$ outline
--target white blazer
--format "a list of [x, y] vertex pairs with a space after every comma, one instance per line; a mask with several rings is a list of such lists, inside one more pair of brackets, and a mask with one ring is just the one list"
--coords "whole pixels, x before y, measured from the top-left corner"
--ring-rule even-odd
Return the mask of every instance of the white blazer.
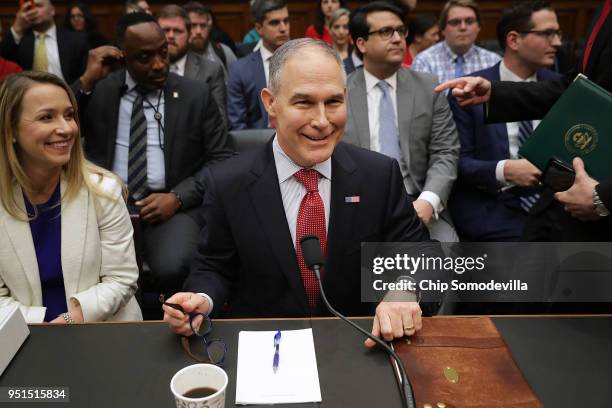
[[[127, 208], [121, 196], [122, 192], [120, 183], [112, 177], [105, 177], [101, 183], [102, 190], [114, 197], [114, 200], [98, 196], [82, 187], [77, 196], [61, 205], [61, 259], [68, 310], [80, 303], [85, 322], [109, 320], [142, 320], [142, 314], [134, 296], [137, 286], [138, 272], [133, 241], [133, 230]], [[11, 217], [0, 205], [0, 308], [14, 304], [19, 306], [28, 323], [42, 323], [46, 308], [42, 306], [42, 292], [37, 260], [29, 223]], [[25, 209], [21, 188], [15, 183], [14, 194], [20, 207]], [[67, 184], [62, 176], [60, 188], [62, 198]], [[95, 182], [99, 177], [93, 174]]]

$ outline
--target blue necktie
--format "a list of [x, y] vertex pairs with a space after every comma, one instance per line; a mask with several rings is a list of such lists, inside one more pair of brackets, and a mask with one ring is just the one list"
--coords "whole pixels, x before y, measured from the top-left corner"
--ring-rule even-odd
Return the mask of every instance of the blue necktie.
[[463, 57], [462, 56], [458, 56], [455, 61], [456, 65], [455, 66], [455, 78], [462, 77], [465, 75], [464, 64], [465, 66], [465, 61]]
[[383, 94], [380, 100], [379, 109], [379, 130], [380, 152], [390, 157], [394, 158], [399, 162], [401, 158], [401, 152], [399, 142], [399, 134], [396, 117], [390, 93], [390, 86], [386, 81], [380, 80], [377, 85], [381, 90]]
[[[518, 133], [518, 146], [521, 147], [525, 141], [529, 138], [533, 131], [532, 121], [522, 121], [518, 123], [519, 130]], [[519, 197], [521, 207], [524, 211], [528, 213], [540, 197], [540, 193], [535, 193], [531, 194], [525, 194]]]

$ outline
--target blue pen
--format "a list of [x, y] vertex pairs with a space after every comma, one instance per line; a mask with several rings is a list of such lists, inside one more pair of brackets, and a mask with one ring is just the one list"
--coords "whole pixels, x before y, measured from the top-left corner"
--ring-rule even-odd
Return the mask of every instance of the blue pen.
[[278, 369], [279, 363], [279, 351], [281, 336], [281, 332], [282, 331], [278, 330], [274, 337], [274, 345], [275, 351], [273, 359], [273, 369], [274, 373], [276, 373]]

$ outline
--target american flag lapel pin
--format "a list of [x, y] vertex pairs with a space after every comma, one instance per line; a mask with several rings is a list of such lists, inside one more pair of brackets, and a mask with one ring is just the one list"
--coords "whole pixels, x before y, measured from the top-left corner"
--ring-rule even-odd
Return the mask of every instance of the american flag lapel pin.
[[346, 196], [345, 199], [345, 203], [359, 203], [360, 201], [360, 196]]

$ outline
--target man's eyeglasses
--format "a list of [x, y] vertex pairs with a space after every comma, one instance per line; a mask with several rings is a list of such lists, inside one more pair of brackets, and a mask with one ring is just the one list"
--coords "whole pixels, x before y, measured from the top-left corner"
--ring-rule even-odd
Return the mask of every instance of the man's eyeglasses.
[[467, 26], [474, 25], [477, 21], [477, 19], [473, 17], [469, 17], [463, 19], [459, 18], [451, 19], [447, 21], [447, 25], [451, 26], [452, 27], [457, 27], [461, 25], [463, 22]]
[[380, 36], [383, 40], [387, 40], [391, 38], [396, 31], [402, 38], [406, 37], [408, 30], [404, 25], [396, 27], [384, 27], [380, 29], [369, 32], [368, 31], [368, 35], [372, 35], [376, 34]]
[[546, 30], [536, 30], [522, 31], [519, 33], [524, 34], [534, 34], [543, 37], [552, 42], [557, 36], [561, 39], [562, 39], [562, 30], [560, 29], [548, 29]]
[[[219, 339], [209, 339], [205, 338], [212, 332], [212, 322], [208, 316], [202, 313], [189, 313], [189, 321], [190, 327], [194, 335], [195, 341], [191, 341], [189, 337], [182, 337], [181, 342], [185, 351], [190, 357], [199, 362], [206, 363], [210, 363], [222, 366], [224, 361], [227, 349], [225, 343]], [[165, 297], [162, 293], [158, 298], [162, 304], [168, 306], [185, 313], [183, 307], [177, 304], [165, 302]], [[202, 321], [197, 329], [194, 325], [194, 321], [198, 316], [202, 316]], [[196, 343], [192, 349], [191, 345], [192, 342]]]

